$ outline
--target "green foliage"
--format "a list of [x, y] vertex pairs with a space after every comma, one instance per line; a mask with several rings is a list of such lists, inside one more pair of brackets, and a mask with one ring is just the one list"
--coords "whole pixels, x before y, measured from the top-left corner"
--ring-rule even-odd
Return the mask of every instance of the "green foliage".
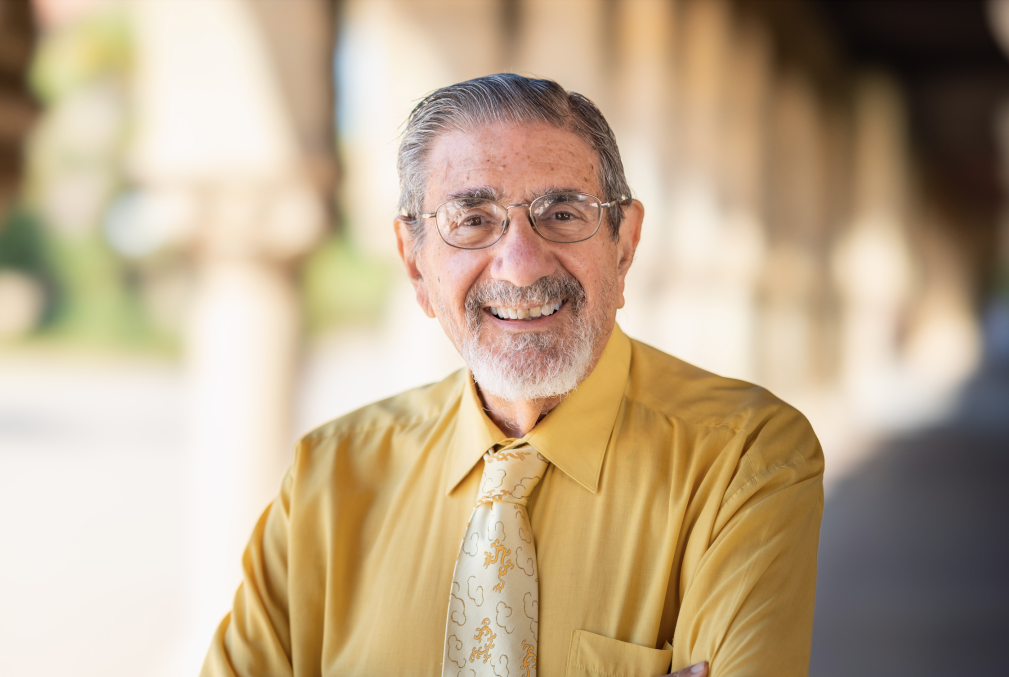
[[[104, 206], [121, 186], [122, 152], [127, 116], [125, 91], [132, 60], [131, 29], [126, 7], [112, 5], [76, 20], [44, 35], [34, 56], [29, 75], [32, 88], [47, 110], [31, 136], [29, 172], [21, 191], [28, 209], [16, 213], [0, 234], [0, 265], [22, 269], [42, 280], [47, 294], [47, 313], [31, 341], [106, 349], [134, 348], [141, 350], [170, 348], [175, 340], [156, 330], [143, 303], [139, 265], [123, 259], [106, 242], [99, 228]], [[75, 203], [68, 212], [67, 199]]]
[[55, 237], [49, 234], [32, 211], [21, 206], [11, 210], [0, 225], [0, 269], [13, 269], [30, 275], [43, 284], [46, 295], [46, 306], [41, 325], [31, 340], [35, 342], [53, 342], [104, 348], [129, 347], [140, 349], [171, 349], [175, 341], [154, 329], [142, 304], [134, 273], [126, 262], [114, 253], [97, 232], [76, 238]]
[[384, 307], [392, 271], [386, 261], [369, 257], [356, 248], [346, 236], [334, 235], [317, 248], [305, 263], [303, 270], [302, 286], [306, 312], [307, 326], [311, 331], [351, 324], [369, 324], [378, 320]]
[[4, 214], [0, 214], [0, 270], [14, 270], [28, 275], [41, 284], [45, 294], [45, 304], [41, 321], [45, 323], [52, 316], [56, 286], [56, 274], [48, 258], [47, 236], [39, 221], [32, 212], [17, 204]]
[[113, 252], [98, 234], [94, 234], [78, 239], [53, 238], [48, 253], [54, 270], [58, 271], [58, 287], [53, 311], [43, 333], [80, 343], [102, 346], [160, 344], [165, 340], [152, 327], [142, 303], [136, 281], [124, 261]]
[[31, 212], [16, 206], [8, 212], [0, 222], [0, 269], [7, 268], [35, 274], [40, 276], [46, 272], [45, 257], [45, 235], [38, 221]]
[[131, 58], [131, 41], [129, 21], [124, 8], [111, 6], [102, 11], [86, 15], [82, 20], [67, 25], [45, 39], [35, 57], [29, 75], [32, 88], [43, 102], [50, 105], [68, 92], [111, 73], [127, 73]]

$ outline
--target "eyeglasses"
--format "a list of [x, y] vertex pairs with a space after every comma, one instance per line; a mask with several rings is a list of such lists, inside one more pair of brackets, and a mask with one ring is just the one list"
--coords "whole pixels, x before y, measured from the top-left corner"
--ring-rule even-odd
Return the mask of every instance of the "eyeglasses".
[[604, 203], [598, 198], [588, 194], [571, 192], [545, 194], [529, 203], [506, 205], [486, 198], [466, 197], [449, 200], [439, 205], [434, 212], [418, 215], [422, 218], [436, 218], [439, 232], [443, 240], [450, 246], [462, 249], [481, 249], [493, 245], [504, 235], [510, 224], [509, 209], [527, 206], [531, 224], [536, 232], [546, 240], [558, 243], [574, 243], [589, 239], [597, 232], [602, 220], [603, 210], [612, 206], [630, 204], [631, 199], [627, 197]]

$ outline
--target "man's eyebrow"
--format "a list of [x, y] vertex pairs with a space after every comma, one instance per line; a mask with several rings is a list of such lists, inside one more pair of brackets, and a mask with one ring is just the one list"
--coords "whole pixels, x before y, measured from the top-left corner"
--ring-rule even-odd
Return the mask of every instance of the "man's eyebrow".
[[530, 201], [533, 199], [546, 195], [561, 193], [581, 193], [585, 191], [581, 188], [573, 187], [555, 186], [538, 193], [527, 193], [526, 198]]
[[[500, 193], [496, 188], [489, 186], [480, 186], [461, 189], [448, 194], [445, 199], [449, 200], [463, 198], [472, 198], [487, 199], [496, 201], [500, 201], [501, 197]], [[584, 192], [582, 188], [566, 186], [553, 186], [541, 192], [531, 192], [526, 194], [526, 201], [530, 202], [534, 199], [541, 196], [562, 193], [579, 193]]]
[[486, 186], [477, 187], [462, 189], [449, 194], [446, 198], [448, 200], [463, 198], [476, 198], [494, 200], [498, 200], [498, 191], [492, 187]]

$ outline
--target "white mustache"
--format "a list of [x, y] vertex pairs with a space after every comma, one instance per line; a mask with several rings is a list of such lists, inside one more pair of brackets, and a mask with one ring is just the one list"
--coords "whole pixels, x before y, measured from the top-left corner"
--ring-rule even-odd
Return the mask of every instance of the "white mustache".
[[584, 306], [586, 299], [584, 288], [570, 273], [560, 272], [539, 279], [530, 285], [524, 287], [520, 287], [503, 280], [492, 280], [473, 287], [467, 295], [465, 303], [466, 314], [472, 323], [478, 324], [483, 318], [482, 309], [488, 306], [541, 306], [555, 300], [566, 300], [570, 305], [572, 311], [577, 312]]

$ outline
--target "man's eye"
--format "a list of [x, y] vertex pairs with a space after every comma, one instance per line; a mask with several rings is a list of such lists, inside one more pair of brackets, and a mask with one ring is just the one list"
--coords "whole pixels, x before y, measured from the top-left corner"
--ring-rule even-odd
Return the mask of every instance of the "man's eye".
[[540, 218], [540, 220], [549, 221], [555, 223], [567, 223], [575, 221], [580, 221], [586, 218], [584, 214], [580, 211], [569, 206], [562, 206], [558, 205], [547, 210]]
[[479, 214], [471, 214], [463, 217], [459, 222], [460, 227], [466, 227], [475, 228], [486, 227], [491, 224], [490, 220], [485, 215]]

